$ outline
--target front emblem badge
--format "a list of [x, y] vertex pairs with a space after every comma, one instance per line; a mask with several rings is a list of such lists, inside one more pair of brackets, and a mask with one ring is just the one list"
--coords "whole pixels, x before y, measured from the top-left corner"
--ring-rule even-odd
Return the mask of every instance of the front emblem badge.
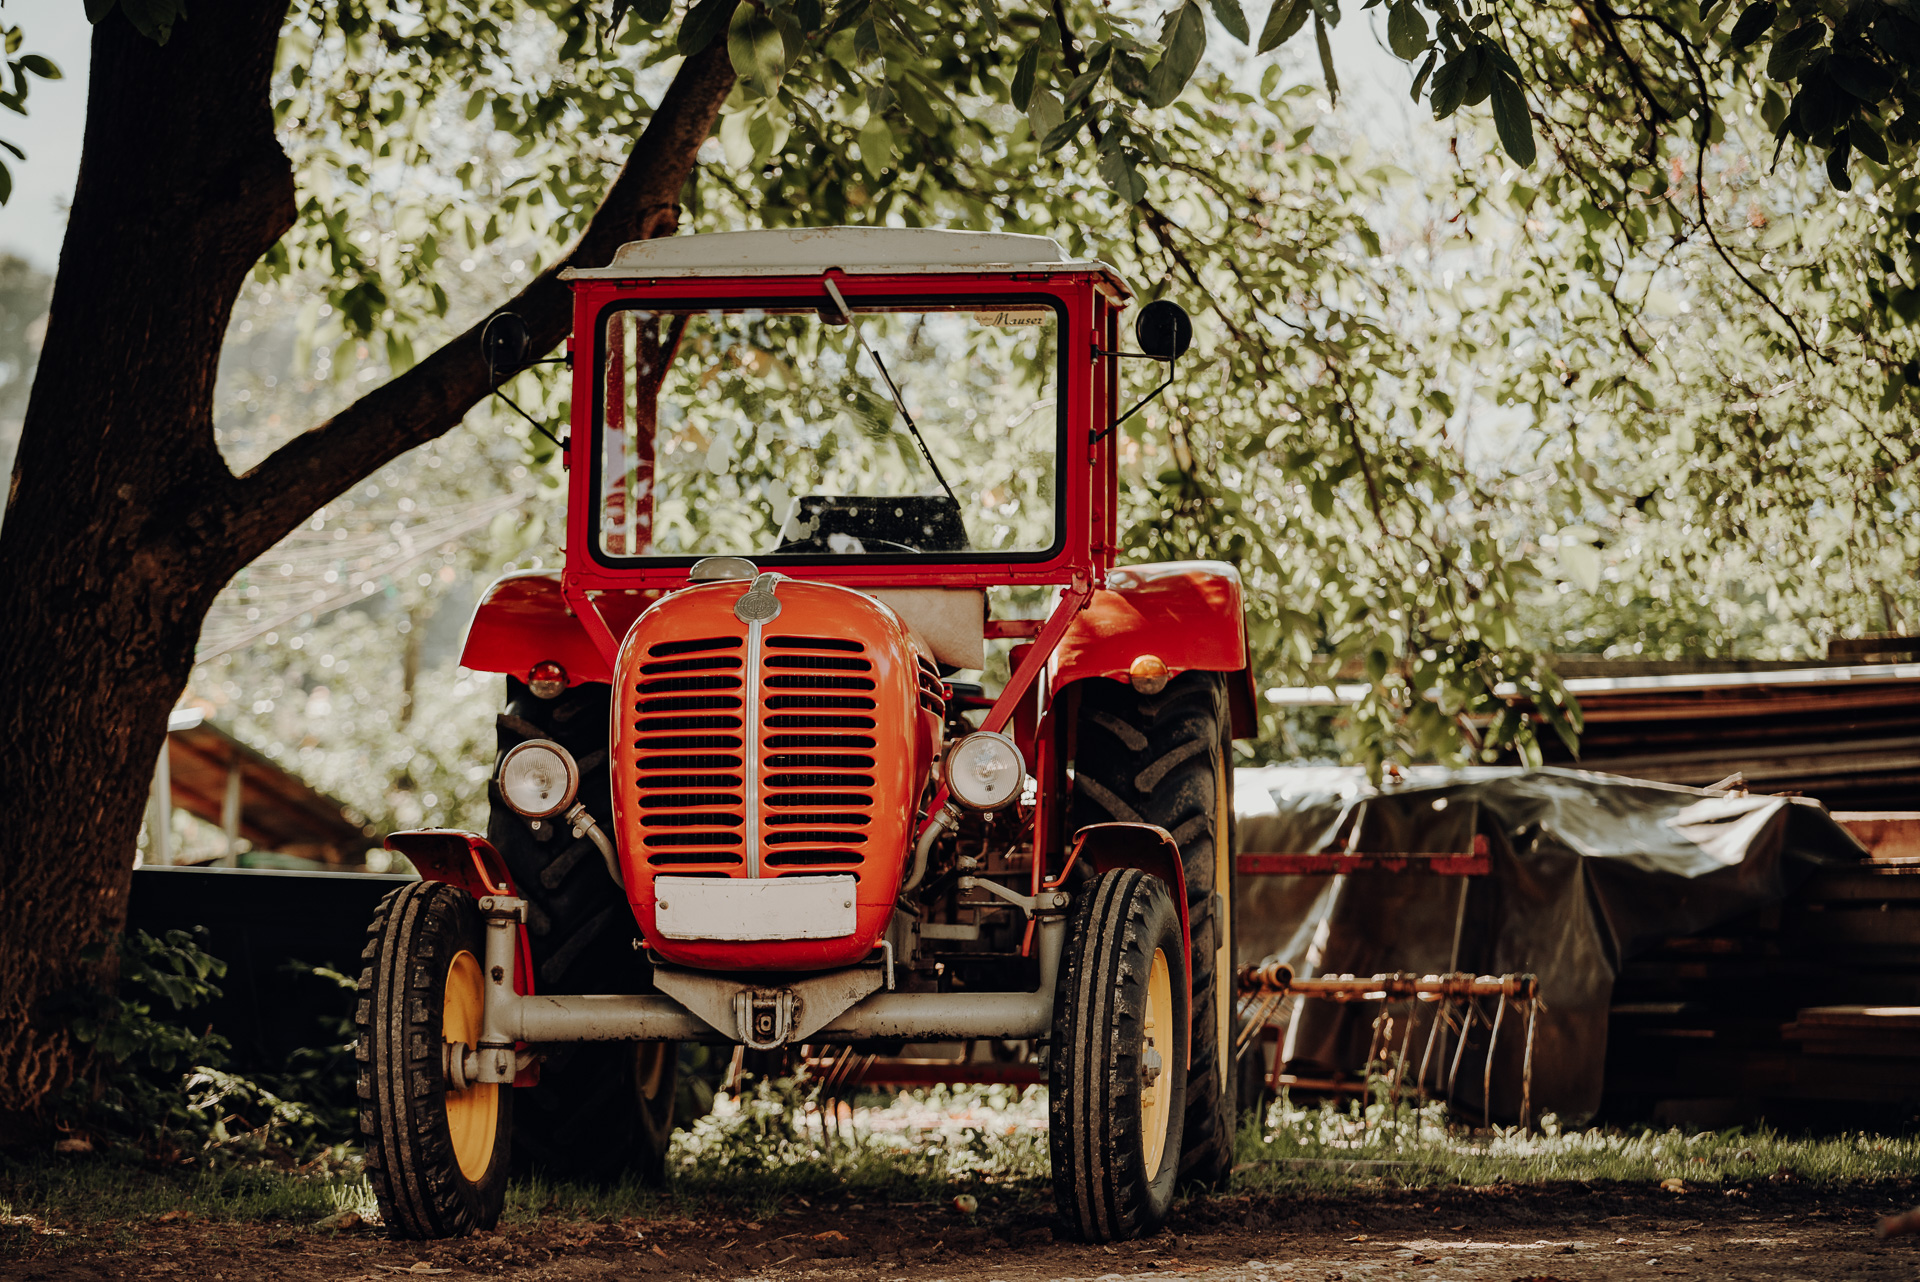
[[757, 575], [748, 589], [736, 602], [734, 613], [737, 619], [746, 624], [764, 624], [776, 618], [781, 613], [781, 605], [775, 594], [776, 584], [782, 576], [770, 572]]

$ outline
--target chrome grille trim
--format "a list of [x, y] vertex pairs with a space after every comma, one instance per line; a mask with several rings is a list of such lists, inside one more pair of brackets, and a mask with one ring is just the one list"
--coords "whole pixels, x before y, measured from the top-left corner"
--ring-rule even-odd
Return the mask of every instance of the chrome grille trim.
[[763, 751], [759, 739], [761, 715], [763, 621], [755, 616], [747, 622], [747, 650], [744, 694], [745, 698], [745, 837], [748, 878], [761, 877], [760, 832], [760, 798], [763, 769]]

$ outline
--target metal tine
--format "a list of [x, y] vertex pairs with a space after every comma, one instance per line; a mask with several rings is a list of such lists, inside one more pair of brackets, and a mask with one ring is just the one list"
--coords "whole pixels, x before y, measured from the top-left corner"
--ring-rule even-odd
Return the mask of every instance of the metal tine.
[[1528, 1005], [1522, 1080], [1522, 1100], [1520, 1122], [1523, 1131], [1530, 1131], [1531, 1119], [1531, 1104], [1530, 1093], [1536, 1018], [1539, 1006], [1538, 996], [1528, 1000]]
[[1417, 1006], [1417, 997], [1409, 999], [1401, 1048], [1394, 1064], [1390, 1081], [1390, 1106], [1392, 1114], [1397, 1121], [1400, 1085], [1407, 1059]]
[[1476, 1014], [1473, 998], [1469, 997], [1464, 1000], [1465, 1015], [1458, 1033], [1458, 1041], [1447, 1079], [1446, 1098], [1449, 1104], [1454, 1100], [1457, 1078]]
[[1424, 1094], [1426, 1088], [1427, 1070], [1435, 1048], [1436, 1041], [1443, 1025], [1450, 1020], [1446, 1002], [1443, 1000], [1434, 1002], [1434, 1011], [1429, 1035], [1415, 1083], [1415, 1090]]
[[1483, 1122], [1490, 1130], [1493, 1126], [1490, 1107], [1491, 1084], [1496, 1049], [1508, 997], [1502, 992], [1491, 1032], [1485, 1060], [1483, 1079]]

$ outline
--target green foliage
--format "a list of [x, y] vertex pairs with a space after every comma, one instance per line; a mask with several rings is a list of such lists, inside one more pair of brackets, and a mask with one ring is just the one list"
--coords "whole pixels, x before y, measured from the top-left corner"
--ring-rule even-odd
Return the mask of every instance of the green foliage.
[[[1649, 655], [1814, 653], [1830, 634], [1915, 626], [1913, 393], [1920, 298], [1908, 78], [1910, 20], [1890, 5], [1698, 8], [1673, 0], [1627, 15], [1562, 4], [1462, 8], [1447, 0], [1391, 0], [1384, 33], [1446, 131], [1423, 130], [1419, 189], [1320, 117], [1289, 69], [1225, 76], [1253, 29], [1238, 3], [1005, 8], [866, 0], [617, 4], [603, 15], [561, 0], [437, 0], [402, 11], [379, 0], [301, 0], [286, 27], [273, 102], [300, 180], [300, 221], [258, 270], [262, 291], [306, 297], [315, 383], [340, 391], [399, 371], [478, 307], [542, 270], [591, 216], [680, 53], [722, 39], [742, 76], [686, 201], [686, 229], [853, 223], [990, 227], [1050, 234], [1202, 317], [1180, 391], [1138, 421], [1125, 441], [1130, 555], [1216, 555], [1239, 564], [1249, 583], [1257, 672], [1296, 684], [1365, 678], [1369, 693], [1340, 730], [1353, 760], [1468, 759], [1506, 745], [1529, 757], [1536, 733], [1577, 734], [1580, 717], [1543, 655], [1583, 647]], [[415, 731], [390, 713], [386, 735], [447, 737], [419, 763], [452, 784], [391, 789], [381, 805], [478, 797], [487, 753], [477, 718]], [[1313, 33], [1328, 93], [1338, 89], [1327, 33], [1343, 12], [1335, 0], [1275, 0], [1253, 42], [1256, 56]], [[235, 698], [289, 756], [347, 758], [306, 738], [275, 696]], [[533, 506], [508, 535], [531, 550], [552, 509]], [[528, 450], [529, 479], [550, 480], [550, 451]], [[1509, 690], [1546, 713], [1539, 725], [1510, 711]], [[1232, 44], [1208, 50], [1209, 17]]]
[[[31, 76], [47, 80], [62, 79], [62, 73], [56, 64], [42, 55], [20, 52], [24, 44], [24, 31], [18, 26], [0, 25], [0, 53], [4, 53], [4, 67], [0, 69], [0, 105], [18, 115], [26, 115]], [[0, 206], [10, 199], [13, 184], [12, 173], [4, 159], [0, 159]], [[0, 150], [19, 162], [26, 159], [25, 153], [16, 145], [0, 137]]]
[[[58, 1012], [76, 1040], [88, 1049], [83, 1074], [65, 1090], [57, 1110], [61, 1125], [102, 1145], [170, 1161], [200, 1159], [222, 1164], [272, 1152], [305, 1155], [322, 1146], [323, 1120], [312, 1109], [227, 1070], [230, 1043], [204, 1026], [196, 1032], [191, 1012], [221, 995], [215, 981], [226, 973], [227, 964], [207, 954], [187, 931], [171, 930], [158, 939], [142, 930], [121, 937], [116, 951], [119, 974], [118, 990], [95, 988], [72, 992], [58, 1002]], [[95, 966], [107, 963], [106, 949], [93, 948], [82, 959]]]

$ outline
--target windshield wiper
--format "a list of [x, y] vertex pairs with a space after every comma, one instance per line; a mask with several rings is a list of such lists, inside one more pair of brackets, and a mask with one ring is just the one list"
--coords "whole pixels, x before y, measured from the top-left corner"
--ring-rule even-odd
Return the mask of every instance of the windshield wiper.
[[961, 508], [957, 497], [941, 471], [905, 404], [901, 393], [877, 352], [868, 345], [862, 330], [834, 281], [828, 277], [823, 283], [842, 315], [853, 330], [860, 345], [879, 371], [895, 404], [933, 474], [956, 508]]

